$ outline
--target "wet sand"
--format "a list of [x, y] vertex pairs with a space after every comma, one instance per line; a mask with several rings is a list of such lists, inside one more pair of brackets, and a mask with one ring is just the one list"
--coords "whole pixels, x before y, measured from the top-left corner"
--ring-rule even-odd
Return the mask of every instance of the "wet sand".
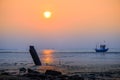
[[66, 74], [76, 73], [79, 72], [77, 73], [82, 72], [105, 72], [115, 70], [120, 70], [120, 64], [116, 64], [112, 65], [110, 64], [106, 64], [108, 65], [80, 65], [82, 66], [76, 65], [50, 65], [38, 67], [37, 68], [35, 67], [34, 70], [36, 68], [37, 72], [38, 71], [42, 71], [42, 69], [44, 73], [44, 70], [50, 69], [60, 71]]

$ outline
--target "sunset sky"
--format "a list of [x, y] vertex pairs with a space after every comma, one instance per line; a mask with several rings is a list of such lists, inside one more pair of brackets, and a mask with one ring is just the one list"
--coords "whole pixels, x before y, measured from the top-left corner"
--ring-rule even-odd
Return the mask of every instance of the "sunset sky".
[[[71, 50], [90, 49], [94, 49], [97, 43], [102, 43], [104, 39], [109, 48], [111, 48], [120, 49], [120, 0], [0, 0], [0, 49], [15, 49], [22, 50], [27, 49], [29, 45], [35, 45], [37, 49], [41, 49], [41, 50], [45, 49], [66, 50]], [[46, 10], [51, 12], [51, 16], [50, 18], [46, 18], [43, 14]]]

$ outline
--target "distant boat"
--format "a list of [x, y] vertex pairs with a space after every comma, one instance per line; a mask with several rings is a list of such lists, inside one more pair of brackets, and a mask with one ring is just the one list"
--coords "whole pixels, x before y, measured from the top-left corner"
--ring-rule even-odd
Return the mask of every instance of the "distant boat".
[[95, 50], [97, 52], [106, 52], [110, 49], [105, 47], [107, 46], [104, 44], [103, 44], [99, 46], [101, 47], [99, 48], [96, 47]]

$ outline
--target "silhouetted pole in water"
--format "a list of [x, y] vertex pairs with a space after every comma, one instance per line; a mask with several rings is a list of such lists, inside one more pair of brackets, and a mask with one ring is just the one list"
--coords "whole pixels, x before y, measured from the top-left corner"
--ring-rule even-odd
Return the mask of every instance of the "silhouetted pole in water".
[[42, 65], [40, 60], [34, 47], [35, 46], [30, 46], [29, 51], [35, 64], [36, 65]]

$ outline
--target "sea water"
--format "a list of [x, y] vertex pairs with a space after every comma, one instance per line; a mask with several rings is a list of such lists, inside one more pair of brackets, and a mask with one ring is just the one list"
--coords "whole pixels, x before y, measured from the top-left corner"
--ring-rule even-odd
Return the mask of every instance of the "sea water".
[[[120, 64], [120, 52], [108, 52], [104, 53], [88, 52], [57, 52], [46, 54], [38, 52], [39, 57], [43, 65], [49, 64], [53, 65], [52, 64], [56, 65], [60, 64], [71, 65], [79, 65], [77, 66], [82, 65], [115, 65]], [[34, 63], [31, 56], [29, 52], [23, 52], [19, 53], [15, 52], [16, 53], [11, 53], [7, 52], [9, 53], [0, 53], [0, 67], [3, 66], [11, 65], [13, 64], [17, 65], [17, 64], [21, 65], [19, 64], [23, 65], [23, 64], [27, 65], [29, 64], [34, 65]]]

